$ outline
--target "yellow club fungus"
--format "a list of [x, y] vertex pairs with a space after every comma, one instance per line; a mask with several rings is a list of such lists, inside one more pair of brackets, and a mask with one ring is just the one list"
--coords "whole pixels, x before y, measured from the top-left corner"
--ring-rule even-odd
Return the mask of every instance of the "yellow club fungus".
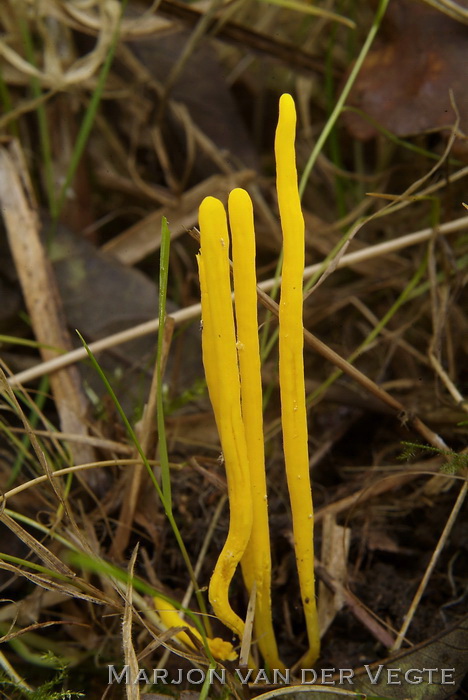
[[255, 255], [255, 236], [252, 203], [247, 191], [237, 188], [231, 192], [228, 205], [232, 242], [232, 248], [237, 345], [241, 386], [242, 412], [247, 447], [253, 510], [253, 521], [250, 541], [241, 563], [245, 582], [250, 594], [254, 581], [256, 585], [255, 632], [258, 645], [265, 661], [270, 668], [283, 669], [283, 665], [279, 658], [272, 622], [271, 603], [271, 561], [264, 451], [261, 367], [258, 331]]
[[[154, 599], [155, 608], [164, 626], [167, 628], [175, 627], [176, 628], [184, 627], [190, 630], [191, 635], [197, 639], [203, 644], [204, 640], [197, 628], [190, 624], [181, 617], [179, 612], [171, 603], [159, 596], [155, 596]], [[213, 656], [218, 659], [224, 661], [232, 661], [236, 659], [237, 655], [230, 643], [218, 637], [214, 638], [207, 638], [206, 641]], [[181, 631], [175, 634], [175, 638], [189, 648], [193, 649], [197, 648], [190, 636], [185, 631]]]
[[[263, 436], [261, 375], [258, 332], [253, 211], [250, 197], [244, 190], [235, 189], [229, 197], [229, 217], [233, 242], [233, 268], [237, 334], [236, 342], [231, 294], [229, 260], [229, 242], [225, 210], [221, 202], [209, 196], [201, 203], [199, 215], [201, 251], [198, 257], [201, 292], [203, 329], [202, 342], [205, 373], [222, 447], [227, 476], [230, 511], [229, 532], [210, 582], [209, 599], [218, 618], [242, 638], [245, 623], [230, 607], [228, 592], [237, 564], [241, 562], [245, 583], [250, 593], [255, 583], [256, 593], [255, 628], [258, 645], [265, 661], [270, 668], [282, 669], [273, 629], [271, 607], [271, 564]], [[298, 189], [294, 147], [296, 118], [294, 103], [290, 95], [282, 95], [280, 102], [280, 111], [275, 143], [278, 200], [282, 227], [284, 252], [279, 319], [279, 366], [284, 455], [293, 522], [294, 542], [309, 648], [298, 665], [309, 668], [317, 660], [320, 645], [315, 598], [312, 497], [309, 470], [308, 441], [303, 358], [302, 281], [304, 266], [304, 225]]]
[[296, 114], [293, 98], [285, 93], [280, 99], [279, 117], [275, 140], [278, 203], [283, 234], [283, 261], [281, 291], [279, 310], [279, 370], [283, 439], [285, 466], [291, 505], [295, 551], [303, 606], [309, 645], [309, 649], [300, 661], [301, 667], [311, 667], [319, 655], [320, 643], [315, 594], [314, 557], [313, 534], [314, 526], [312, 496], [309, 469], [308, 440], [303, 357], [303, 331], [302, 316], [303, 298], [302, 287], [305, 241], [304, 224], [298, 188], [295, 155], [295, 140]]
[[[227, 478], [230, 509], [230, 523], [227, 539], [216, 564], [209, 586], [209, 599], [218, 618], [239, 636], [243, 636], [244, 622], [233, 610], [229, 602], [228, 589], [236, 569], [246, 549], [250, 537], [252, 524], [252, 505], [247, 450], [241, 412], [240, 386], [229, 272], [229, 240], [226, 217], [223, 205], [214, 197], [207, 197], [201, 204], [199, 214], [201, 248], [200, 261], [202, 272], [201, 277], [205, 285], [205, 292], [202, 296], [202, 317], [204, 323], [202, 338], [204, 362], [207, 381], [214, 381], [217, 388], [209, 388], [220, 436]], [[208, 319], [208, 328], [204, 325]], [[214, 368], [209, 365], [214, 362]]]

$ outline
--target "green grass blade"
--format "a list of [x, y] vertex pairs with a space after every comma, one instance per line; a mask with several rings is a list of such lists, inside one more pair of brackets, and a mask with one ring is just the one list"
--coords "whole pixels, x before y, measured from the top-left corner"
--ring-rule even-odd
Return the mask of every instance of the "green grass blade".
[[[327, 105], [327, 113], [331, 113], [335, 100], [335, 83], [333, 71], [333, 51], [336, 40], [337, 29], [335, 25], [331, 30], [327, 45], [327, 49], [325, 59], [325, 94]], [[330, 159], [338, 170], [343, 170], [343, 162], [337, 130], [335, 124], [330, 133], [328, 146]], [[343, 178], [340, 174], [334, 173], [334, 189], [336, 201], [338, 218], [341, 219], [346, 215], [345, 190], [345, 182]]]
[[[427, 254], [409, 282], [387, 312], [358, 347], [346, 360], [351, 364], [363, 351], [380, 333], [401, 306], [409, 300], [413, 291], [416, 287], [426, 270], [428, 262]], [[343, 370], [337, 369], [311, 394], [307, 397], [307, 404], [310, 405], [320, 396], [343, 374]]]
[[199, 616], [195, 614], [188, 608], [183, 607], [178, 601], [157, 590], [152, 586], [142, 579], [135, 575], [131, 576], [128, 572], [102, 559], [95, 558], [86, 553], [73, 551], [67, 558], [70, 564], [75, 565], [79, 565], [82, 569], [90, 571], [107, 578], [111, 578], [126, 586], [130, 583], [135, 591], [152, 598], [156, 596], [161, 597], [187, 616], [198, 630], [204, 639], [206, 652], [211, 661], [214, 661], [206, 640], [205, 626]]
[[[54, 178], [52, 154], [46, 110], [45, 105], [41, 103], [37, 107], [36, 111], [38, 121], [40, 146], [44, 165], [45, 181], [50, 213], [52, 217], [55, 217], [57, 212], [56, 206], [57, 206]], [[18, 25], [23, 43], [26, 57], [29, 63], [36, 68], [33, 42], [27, 22], [20, 16], [18, 16]], [[31, 91], [34, 98], [39, 98], [43, 95], [39, 79], [34, 76], [30, 76], [30, 83]]]
[[337, 101], [335, 106], [310, 155], [301, 178], [299, 188], [300, 194], [303, 195], [312, 169], [341, 112], [364, 61], [376, 35], [390, 0], [380, 0], [372, 25], [340, 96]]
[[[348, 112], [356, 114], [369, 123], [372, 127], [386, 138], [390, 142], [397, 146], [430, 160], [440, 161], [440, 154], [429, 150], [420, 146], [416, 143], [413, 143], [408, 139], [401, 138], [387, 129], [375, 119], [365, 112], [355, 107], [349, 106], [344, 106], [342, 112]], [[463, 162], [457, 158], [450, 157], [447, 162], [457, 167], [463, 166]]]
[[97, 111], [115, 54], [118, 42], [120, 30], [120, 25], [128, 0], [123, 0], [121, 5], [120, 16], [110, 45], [109, 50], [98, 77], [96, 88], [91, 97], [89, 105], [85, 113], [77, 138], [63, 185], [58, 196], [57, 204], [53, 221], [56, 223], [65, 202], [68, 190], [73, 180], [91, 131]]
[[[8, 113], [13, 111], [13, 104], [11, 98], [9, 89], [7, 84], [4, 79], [2, 71], [0, 69], [0, 102], [2, 106], [3, 110], [3, 114], [7, 115]], [[20, 138], [18, 125], [16, 120], [12, 120], [8, 127], [10, 131], [13, 136], [19, 139]]]
[[[40, 420], [40, 414], [45, 404], [49, 387], [49, 379], [47, 375], [41, 379], [39, 386], [35, 407], [35, 410], [32, 409], [28, 418], [28, 422], [33, 432]], [[21, 439], [22, 447], [16, 457], [10, 474], [7, 483], [7, 490], [14, 483], [18, 475], [21, 471], [30, 445], [30, 437], [26, 434]]]
[[[339, 116], [343, 110], [344, 104], [348, 96], [371, 46], [379, 28], [387, 7], [389, 0], [380, 0], [374, 19], [373, 23], [351, 72], [330, 116], [327, 121], [309, 157], [300, 180], [299, 189], [301, 197], [303, 196], [311, 171], [314, 166], [318, 156], [331, 133]], [[273, 346], [276, 341], [277, 335], [276, 329], [272, 337], [268, 339], [269, 324], [271, 319], [269, 314], [267, 314], [262, 336], [261, 349], [262, 360], [266, 359]], [[279, 258], [275, 276], [279, 277], [282, 264], [282, 251]], [[338, 244], [341, 248], [345, 241]]]
[[[136, 448], [141, 459], [145, 467], [162, 504], [166, 515], [173, 531], [191, 580], [193, 585], [198, 604], [202, 613], [206, 613], [206, 606], [198, 585], [192, 565], [183, 539], [172, 512], [171, 503], [167, 501], [166, 497], [158, 482], [138, 439], [136, 434], [132, 427], [105, 374], [88, 346], [79, 332], [80, 331], [76, 331], [85, 348], [92, 365], [101, 379], [122, 420], [132, 442]], [[204, 618], [208, 627], [209, 623], [208, 618]]]
[[161, 476], [162, 492], [165, 500], [166, 506], [172, 510], [171, 485], [169, 462], [164, 418], [163, 395], [163, 374], [162, 369], [163, 355], [162, 357], [166, 314], [166, 308], [168, 277], [170, 242], [170, 233], [166, 218], [163, 216], [161, 226], [160, 272], [159, 281], [159, 323], [156, 366], [157, 376], [157, 385], [156, 406], [158, 437], [159, 454], [161, 466]]
[[86, 342], [78, 330], [77, 333], [87, 353], [93, 367], [103, 383], [123, 422], [129, 436], [144, 464], [147, 470], [151, 480], [156, 490], [167, 515], [170, 513], [170, 508], [167, 508], [164, 495], [149, 463], [146, 456], [143, 451], [137, 436], [130, 423], [114, 391], [107, 378]]

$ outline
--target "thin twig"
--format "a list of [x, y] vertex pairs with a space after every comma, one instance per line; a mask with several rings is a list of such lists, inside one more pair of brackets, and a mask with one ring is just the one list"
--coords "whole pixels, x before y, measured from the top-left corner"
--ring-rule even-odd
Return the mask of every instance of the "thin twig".
[[[426, 229], [348, 254], [342, 257], [337, 267], [339, 269], [347, 267], [427, 241], [433, 233], [432, 227]], [[17, 386], [33, 380], [86, 358], [87, 354], [85, 348], [78, 348], [72, 351], [9, 377], [8, 381], [11, 386]], [[150, 334], [158, 330], [159, 322], [156, 318], [89, 344], [89, 349], [95, 354], [124, 343]], [[201, 305], [198, 303], [177, 311], [171, 314], [177, 326], [189, 320], [199, 317], [201, 312]], [[438, 235], [447, 235], [468, 228], [468, 216], [440, 225], [438, 229]], [[262, 282], [257, 286], [264, 291], [270, 291], [278, 281], [275, 277]], [[321, 268], [321, 262], [307, 267], [304, 271], [304, 279], [308, 279]]]
[[415, 613], [426, 588], [427, 584], [437, 562], [440, 554], [443, 549], [465, 499], [468, 488], [468, 482], [466, 479], [461, 488], [456, 501], [435, 549], [432, 555], [429, 563], [408, 611], [404, 618], [404, 622], [390, 651], [395, 651], [400, 648], [408, 628], [412, 621]]

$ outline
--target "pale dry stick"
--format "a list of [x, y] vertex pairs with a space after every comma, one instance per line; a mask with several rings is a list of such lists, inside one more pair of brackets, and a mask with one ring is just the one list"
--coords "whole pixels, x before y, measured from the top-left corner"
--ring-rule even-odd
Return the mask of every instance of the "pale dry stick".
[[[14, 140], [0, 149], [0, 201], [9, 245], [35, 336], [40, 344], [41, 355], [47, 360], [55, 352], [48, 347], [72, 347], [65, 323], [60, 297], [50, 262], [47, 257], [39, 235], [40, 226], [33, 191], [21, 146]], [[87, 435], [86, 414], [87, 405], [77, 369], [71, 367], [51, 377], [50, 384], [63, 431]], [[74, 462], [90, 462], [94, 457], [94, 450], [88, 443], [72, 443], [69, 448]]]
[[[34, 434], [39, 437], [49, 438], [55, 441], [78, 442], [84, 442], [101, 449], [108, 450], [129, 455], [133, 453], [133, 449], [131, 446], [112, 440], [95, 436], [90, 436], [78, 435], [74, 433], [66, 433], [59, 431], [44, 430], [34, 429]], [[16, 428], [9, 426], [9, 432], [23, 435], [27, 433], [24, 428]]]
[[255, 614], [256, 606], [256, 598], [257, 590], [256, 581], [254, 581], [251, 588], [245, 620], [244, 634], [241, 640], [241, 643], [239, 655], [239, 666], [245, 668], [249, 667], [249, 660], [251, 657], [252, 637]]
[[468, 488], [468, 480], [465, 480], [461, 488], [456, 501], [435, 549], [432, 555], [429, 563], [408, 611], [405, 616], [403, 624], [390, 651], [397, 651], [401, 646], [402, 642], [411, 623], [428, 582], [442, 550], [443, 549], [465, 499]]
[[[48, 481], [52, 478], [58, 478], [67, 474], [103, 467], [112, 466], [128, 466], [140, 464], [141, 459], [112, 459], [98, 462], [94, 462], [72, 466], [57, 470], [37, 477], [15, 487], [4, 493], [1, 498], [4, 501], [34, 486]], [[153, 460], [148, 460], [148, 464], [156, 466], [160, 463]]]
[[455, 20], [459, 22], [463, 22], [464, 24], [468, 24], [468, 9], [462, 6], [458, 3], [453, 2], [450, 0], [424, 0], [427, 4], [431, 6]]
[[468, 413], [468, 400], [465, 399], [446, 372], [432, 350], [429, 353], [429, 357], [430, 363], [444, 384], [447, 390], [450, 394], [459, 408]]
[[[336, 269], [344, 268], [427, 241], [433, 233], [433, 228], [427, 228], [414, 233], [410, 234], [352, 253], [343, 256]], [[64, 367], [87, 358], [87, 351], [83, 348], [78, 348], [9, 377], [8, 381], [11, 386], [17, 386], [58, 370]], [[89, 344], [89, 349], [95, 354], [132, 340], [152, 333], [158, 330], [160, 320], [156, 318]], [[202, 304], [198, 303], [172, 313], [176, 326], [200, 316]], [[441, 225], [438, 229], [438, 235], [447, 235], [468, 228], [468, 216]], [[264, 291], [270, 291], [278, 282], [278, 278], [271, 278], [259, 283], [258, 288]], [[321, 262], [304, 268], [304, 279], [307, 279], [321, 269]]]
[[[23, 371], [8, 378], [8, 383], [14, 387], [38, 378], [46, 374], [55, 372], [62, 368], [88, 358], [87, 350], [83, 346], [52, 359], [41, 363], [32, 368]], [[156, 318], [120, 332], [113, 334], [102, 339], [88, 344], [89, 350], [95, 355], [100, 352], [155, 332], [159, 327], [159, 319]], [[196, 304], [171, 314], [177, 325], [200, 315], [201, 308], [200, 304]]]
[[[128, 579], [125, 585], [125, 589], [122, 593], [124, 604], [124, 609], [122, 617], [122, 644], [125, 663], [128, 667], [133, 678], [138, 678], [139, 665], [133, 641], [132, 628], [134, 606], [133, 605], [133, 580], [135, 564], [138, 551], [138, 543], [133, 550], [128, 567]], [[126, 683], [126, 694], [127, 700], [140, 700], [140, 692], [137, 684], [133, 683]]]
[[[176, 635], [188, 627], [183, 621], [180, 627], [172, 627], [167, 629], [155, 609], [148, 607], [148, 603], [146, 599], [134, 589], [132, 593], [132, 597], [134, 602], [134, 613], [141, 624], [155, 637], [154, 627], [158, 631], [157, 638], [157, 646], [163, 646], [168, 650], [187, 660], [199, 664], [202, 660], [199, 656], [182, 650], [183, 645]], [[117, 579], [113, 579], [113, 583], [118, 593], [122, 596], [125, 589], [125, 583]], [[151, 624], [154, 629], [149, 628], [141, 616], [143, 615]], [[155, 668], [164, 668], [159, 661]], [[176, 644], [174, 647], [167, 643], [167, 641], [172, 641]], [[144, 653], [139, 655], [140, 661], [146, 654]]]
[[9, 676], [16, 686], [20, 688], [28, 693], [32, 693], [33, 690], [19, 674], [18, 674], [2, 652], [0, 650], [0, 667], [2, 667], [6, 675]]
[[388, 648], [395, 642], [392, 636], [365, 607], [356, 596], [334, 577], [330, 573], [322, 563], [316, 557], [315, 562], [315, 568], [318, 575], [328, 588], [330, 588], [334, 593], [339, 594], [352, 613], [381, 644]]

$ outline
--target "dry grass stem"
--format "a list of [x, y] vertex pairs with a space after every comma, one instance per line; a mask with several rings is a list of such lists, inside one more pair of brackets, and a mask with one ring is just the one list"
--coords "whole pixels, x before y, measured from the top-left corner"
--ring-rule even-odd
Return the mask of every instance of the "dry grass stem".
[[[341, 258], [337, 268], [342, 269], [374, 258], [383, 256], [428, 241], [434, 232], [434, 228], [426, 228], [417, 232], [405, 235], [383, 243], [370, 246], [356, 253], [349, 253]], [[84, 348], [79, 348], [65, 354], [9, 377], [8, 381], [11, 386], [21, 385], [86, 358], [87, 354]], [[157, 331], [159, 324], [158, 319], [154, 319], [131, 328], [114, 334], [103, 339], [89, 343], [90, 350], [95, 354], [118, 345]], [[177, 325], [200, 316], [201, 305], [197, 303], [174, 312], [170, 314]], [[437, 230], [438, 235], [447, 235], [468, 229], [468, 216], [440, 225]], [[259, 283], [258, 288], [264, 292], [269, 291], [278, 283], [278, 278], [272, 278]], [[322, 263], [306, 266], [304, 273], [304, 279], [306, 280], [321, 269]]]
[[400, 649], [402, 643], [416, 613], [422, 597], [427, 587], [427, 585], [443, 549], [446, 544], [466, 497], [468, 489], [468, 481], [465, 480], [460, 489], [456, 500], [436, 547], [433, 552], [429, 563], [419, 585], [410, 607], [404, 618], [404, 622], [393, 645], [391, 646], [392, 652]]

